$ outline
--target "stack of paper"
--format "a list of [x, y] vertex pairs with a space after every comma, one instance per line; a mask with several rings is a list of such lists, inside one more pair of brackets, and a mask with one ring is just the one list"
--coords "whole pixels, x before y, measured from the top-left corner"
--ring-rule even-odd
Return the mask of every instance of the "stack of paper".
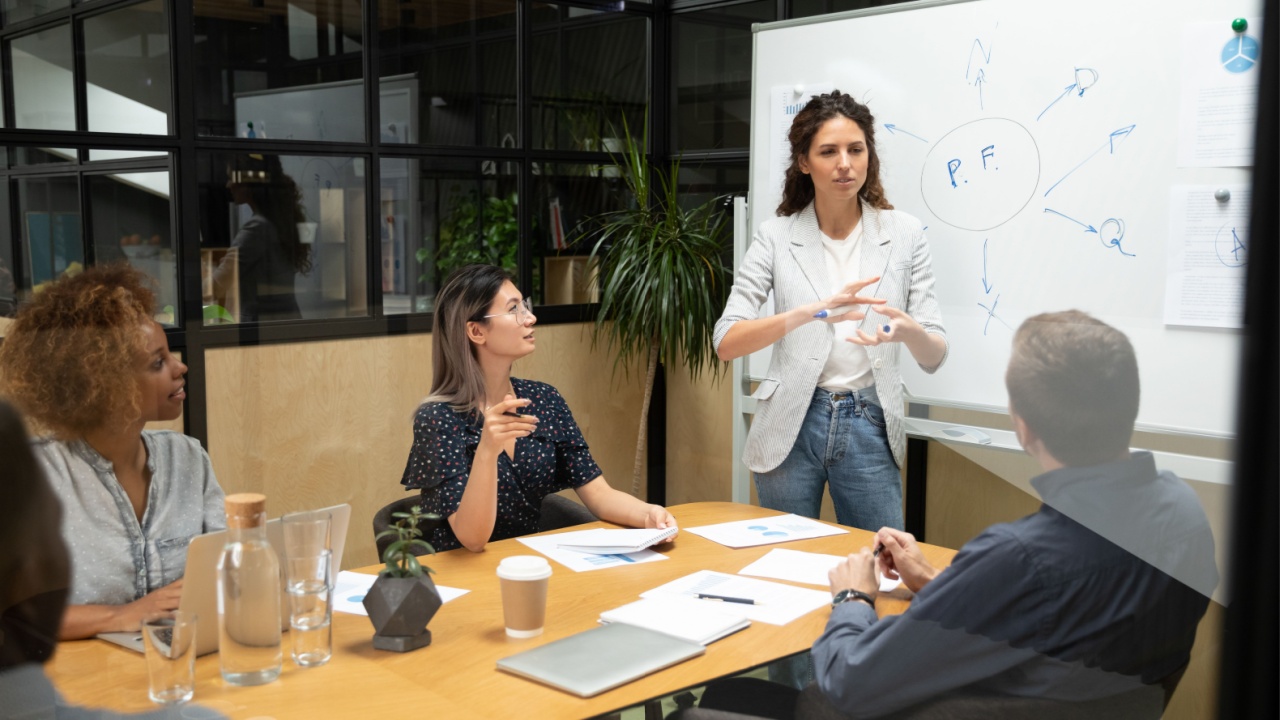
[[739, 614], [722, 612], [715, 603], [678, 597], [653, 597], [643, 599], [602, 613], [599, 620], [604, 623], [622, 623], [645, 628], [705, 645], [750, 626], [750, 620]]
[[594, 529], [563, 534], [572, 538], [562, 540], [557, 544], [561, 548], [596, 554], [635, 553], [674, 537], [679, 530], [675, 527], [660, 529]]
[[581, 530], [545, 535], [518, 537], [518, 542], [577, 572], [595, 570], [632, 564], [668, 560], [667, 556], [650, 549], [643, 549], [637, 552], [600, 554], [595, 552], [589, 553], [560, 547], [561, 543], [574, 543], [580, 535], [595, 533], [597, 530]]

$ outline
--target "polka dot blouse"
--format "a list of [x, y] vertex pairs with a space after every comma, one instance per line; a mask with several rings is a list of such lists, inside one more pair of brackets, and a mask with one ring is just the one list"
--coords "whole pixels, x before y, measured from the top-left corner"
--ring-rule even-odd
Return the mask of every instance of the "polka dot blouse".
[[[497, 517], [491, 541], [537, 532], [542, 498], [561, 490], [580, 487], [602, 475], [563, 397], [550, 385], [534, 381], [511, 378], [517, 397], [533, 401], [521, 411], [540, 419], [534, 434], [516, 440], [514, 461], [504, 452], [499, 454], [497, 473]], [[446, 517], [457, 512], [480, 439], [481, 419], [457, 413], [446, 403], [429, 403], [419, 407], [414, 420], [414, 441], [401, 482], [405, 487], [421, 489], [424, 510]], [[438, 552], [462, 546], [446, 521], [427, 539]]]

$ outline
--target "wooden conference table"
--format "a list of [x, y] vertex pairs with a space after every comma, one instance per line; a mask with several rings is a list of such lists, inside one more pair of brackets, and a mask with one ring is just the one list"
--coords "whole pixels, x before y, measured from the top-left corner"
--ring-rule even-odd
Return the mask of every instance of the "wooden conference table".
[[[536, 553], [514, 539], [490, 543], [482, 554], [456, 550], [426, 558], [437, 583], [471, 591], [444, 605], [430, 623], [432, 645], [406, 654], [377, 651], [371, 645], [372, 626], [366, 616], [333, 614], [333, 659], [322, 668], [300, 669], [288, 657], [288, 635], [282, 674], [276, 682], [256, 687], [232, 687], [221, 680], [216, 653], [197, 659], [195, 702], [237, 718], [372, 717], [382, 713], [444, 718], [574, 718], [600, 715], [743, 671], [808, 649], [826, 625], [829, 609], [818, 609], [783, 627], [759, 623], [710, 645], [706, 654], [586, 700], [497, 670], [497, 659], [595, 626], [601, 612], [638, 599], [640, 593], [703, 568], [734, 574], [775, 547], [842, 555], [870, 545], [874, 534], [852, 528], [850, 534], [741, 549], [730, 549], [687, 532], [660, 549], [669, 560], [577, 573], [552, 562], [545, 633], [536, 639], [516, 640], [505, 636], [496, 568], [502, 557]], [[145, 661], [140, 655], [97, 639], [61, 643], [45, 670], [70, 703], [125, 711], [155, 709], [148, 700]], [[778, 512], [735, 503], [704, 502], [669, 507], [682, 528], [774, 515]], [[901, 613], [908, 604], [909, 592], [902, 588], [876, 602], [880, 615]], [[937, 567], [948, 565], [955, 551], [922, 544], [926, 557]], [[373, 574], [379, 565], [360, 569]], [[603, 522], [581, 527], [610, 527]]]

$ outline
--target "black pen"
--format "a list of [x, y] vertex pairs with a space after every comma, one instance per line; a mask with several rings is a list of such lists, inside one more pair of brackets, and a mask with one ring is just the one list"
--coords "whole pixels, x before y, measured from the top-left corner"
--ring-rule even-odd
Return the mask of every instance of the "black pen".
[[879, 543], [873, 552], [873, 559], [878, 557], [879, 554], [885, 550], [885, 546], [883, 543]]
[[697, 598], [702, 599], [717, 600], [717, 601], [756, 605], [759, 604], [755, 599], [716, 595], [715, 594], [697, 593]]

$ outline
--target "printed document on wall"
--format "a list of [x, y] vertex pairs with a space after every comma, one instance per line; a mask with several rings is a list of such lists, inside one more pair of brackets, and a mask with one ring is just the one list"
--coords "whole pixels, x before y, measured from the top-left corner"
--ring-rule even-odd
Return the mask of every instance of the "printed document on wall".
[[[1171, 325], [1229, 328], [1240, 328], [1242, 323], [1246, 265], [1248, 261], [1250, 189], [1247, 185], [1201, 186], [1174, 186], [1171, 190], [1167, 280], [1165, 296], [1164, 323]], [[1230, 198], [1226, 203], [1215, 200], [1215, 192], [1220, 189], [1229, 190]]]
[[1261, 18], [1248, 18], [1248, 30], [1243, 33], [1235, 33], [1227, 21], [1184, 24], [1182, 43], [1182, 78], [1178, 151], [1178, 166], [1183, 167], [1239, 167], [1252, 165], [1262, 27]]

